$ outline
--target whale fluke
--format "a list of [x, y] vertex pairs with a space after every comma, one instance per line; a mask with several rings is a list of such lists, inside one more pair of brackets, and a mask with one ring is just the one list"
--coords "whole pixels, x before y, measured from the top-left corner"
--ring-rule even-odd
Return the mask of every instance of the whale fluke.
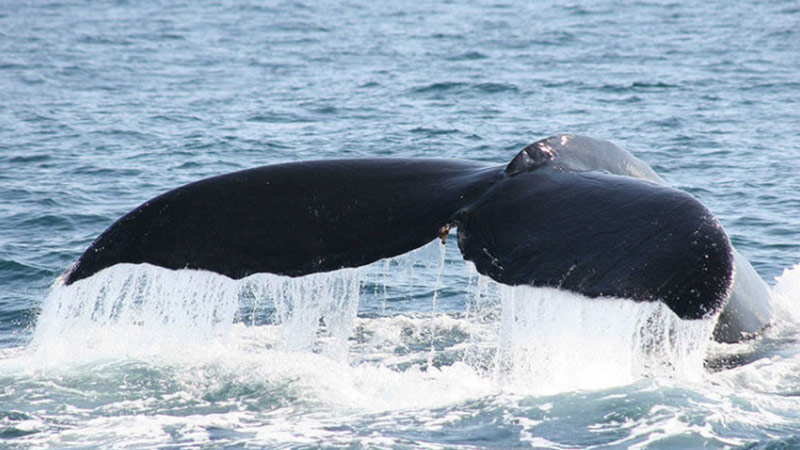
[[503, 284], [555, 287], [593, 297], [621, 297], [641, 301], [662, 301], [682, 319], [699, 319], [718, 313], [732, 297], [736, 312], [725, 315], [725, 340], [760, 330], [770, 315], [760, 288], [749, 279], [759, 277], [752, 270], [734, 279], [735, 257], [729, 239], [715, 217], [693, 196], [668, 186], [648, 165], [613, 144], [581, 136], [557, 135], [527, 146], [505, 167], [476, 162], [428, 159], [358, 159], [300, 162], [266, 166], [205, 179], [175, 189], [150, 200], [119, 219], [101, 234], [64, 275], [67, 286], [118, 263], [148, 263], [171, 269], [201, 269], [236, 278], [262, 272], [293, 276], [359, 266], [416, 249], [457, 226], [459, 246], [466, 260], [474, 262], [478, 271]]
[[695, 198], [681, 191], [638, 179], [599, 172], [565, 172], [551, 168], [539, 168], [532, 172], [521, 173], [497, 184], [464, 211], [459, 219], [458, 242], [465, 259], [474, 262], [478, 271], [504, 284], [542, 286], [566, 289], [591, 297], [615, 297], [646, 301], [662, 301], [683, 319], [699, 319], [718, 311], [728, 298], [732, 277], [733, 254], [727, 236], [713, 215]]
[[365, 265], [382, 258], [403, 254], [433, 240], [461, 207], [482, 193], [500, 174], [499, 170], [478, 163], [446, 160], [366, 159], [290, 163], [261, 167], [205, 179], [175, 189], [146, 202], [115, 222], [95, 240], [67, 273], [64, 282], [68, 285], [118, 263], [147, 263], [171, 269], [199, 269], [212, 271], [236, 279], [261, 272], [293, 276]]

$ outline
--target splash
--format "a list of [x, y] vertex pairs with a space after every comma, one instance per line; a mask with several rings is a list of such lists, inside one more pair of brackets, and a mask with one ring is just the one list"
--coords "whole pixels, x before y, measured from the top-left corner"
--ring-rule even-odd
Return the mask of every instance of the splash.
[[495, 371], [497, 379], [511, 386], [514, 391], [532, 393], [553, 393], [581, 389], [598, 389], [629, 384], [643, 377], [664, 377], [697, 380], [704, 374], [703, 363], [714, 324], [714, 320], [682, 321], [662, 303], [638, 303], [623, 299], [588, 299], [579, 295], [550, 288], [541, 288], [500, 286], [501, 313]]
[[222, 350], [231, 346], [231, 333], [243, 297], [257, 298], [257, 302], [269, 302], [275, 312], [271, 325], [276, 326], [281, 337], [275, 346], [284, 351], [306, 350], [323, 352], [338, 358], [347, 357], [347, 338], [352, 330], [359, 298], [359, 272], [353, 269], [294, 278], [265, 274], [258, 274], [242, 280], [234, 280], [204, 271], [185, 270], [173, 271], [145, 264], [140, 265], [120, 264], [105, 270], [92, 277], [67, 286], [54, 286], [43, 307], [30, 347], [40, 360], [55, 365], [71, 361], [98, 358], [147, 358], [154, 355], [177, 358]]
[[[168, 270], [146, 265], [119, 265], [70, 286], [56, 286], [44, 305], [30, 350], [14, 364], [0, 364], [0, 374], [49, 386], [48, 404], [54, 418], [65, 419], [60, 405], [68, 405], [76, 422], [92, 416], [91, 425], [75, 429], [66, 439], [105, 446], [134, 439], [150, 446], [165, 446], [184, 434], [211, 440], [212, 430], [231, 430], [230, 440], [247, 433], [251, 442], [271, 446], [325, 442], [364, 443], [372, 425], [408, 430], [473, 427], [477, 416], [484, 415], [487, 429], [496, 430], [499, 419], [530, 430], [534, 443], [541, 417], [580, 417], [584, 411], [570, 411], [570, 399], [588, 395], [592, 403], [602, 402], [609, 418], [618, 413], [620, 391], [648, 401], [651, 393], [705, 377], [703, 365], [714, 321], [681, 321], [665, 305], [617, 299], [591, 299], [555, 289], [503, 286], [475, 273], [454, 274], [439, 242], [417, 254], [363, 268], [292, 278], [261, 274], [237, 281], [206, 272]], [[33, 434], [31, 443], [53, 440], [54, 433]], [[552, 394], [562, 395], [566, 405], [554, 412]], [[452, 295], [454, 280], [464, 280], [460, 298]], [[787, 293], [799, 278], [800, 269], [788, 277]], [[12, 405], [28, 404], [25, 389]], [[637, 436], [654, 436], [652, 429], [641, 426]], [[671, 434], [680, 435], [688, 430], [679, 422]], [[642, 378], [659, 379], [654, 387]], [[673, 411], [661, 408], [662, 419]], [[45, 429], [47, 421], [32, 425]]]
[[[621, 299], [590, 299], [557, 289], [502, 286], [471, 270], [462, 294], [466, 309], [459, 313], [440, 313], [439, 287], [446, 266], [445, 247], [436, 242], [409, 256], [374, 265], [377, 282], [369, 280], [369, 270], [349, 269], [294, 278], [260, 273], [238, 281], [207, 272], [187, 270], [174, 271], [147, 265], [118, 265], [70, 286], [55, 286], [43, 308], [30, 349], [38, 363], [53, 366], [96, 359], [131, 359], [192, 365], [241, 360], [249, 372], [282, 379], [315, 380], [307, 388], [349, 404], [356, 398], [367, 399], [356, 403], [371, 409], [373, 404], [413, 406], [413, 402], [384, 401], [367, 393], [384, 392], [386, 384], [361, 375], [381, 373], [402, 391], [407, 388], [422, 392], [441, 389], [441, 380], [456, 374], [470, 383], [451, 387], [458, 395], [444, 395], [439, 398], [469, 398], [466, 392], [487, 392], [487, 382], [496, 392], [542, 394], [627, 385], [648, 376], [696, 380], [704, 375], [703, 365], [714, 321], [682, 321], [661, 303], [639, 303]], [[358, 317], [359, 301], [366, 296], [385, 313], [387, 292], [409, 289], [427, 293], [433, 283], [432, 296], [407, 297], [405, 312]], [[427, 302], [431, 313], [413, 312], [424, 310]], [[477, 378], [484, 382], [475, 390]]]
[[358, 269], [345, 269], [335, 272], [308, 275], [300, 278], [293, 278], [264, 274], [260, 274], [249, 277], [242, 287], [256, 297], [271, 300], [276, 310], [276, 323], [280, 325], [280, 339], [277, 345], [278, 349], [284, 351], [299, 351], [310, 350], [324, 353], [334, 359], [346, 361], [348, 356], [348, 339], [352, 333], [358, 307], [360, 292], [360, 273]]
[[781, 275], [775, 279], [775, 284], [772, 290], [772, 299], [775, 310], [776, 321], [780, 323], [787, 324], [793, 329], [800, 325], [800, 264], [797, 264], [791, 268], [784, 269]]

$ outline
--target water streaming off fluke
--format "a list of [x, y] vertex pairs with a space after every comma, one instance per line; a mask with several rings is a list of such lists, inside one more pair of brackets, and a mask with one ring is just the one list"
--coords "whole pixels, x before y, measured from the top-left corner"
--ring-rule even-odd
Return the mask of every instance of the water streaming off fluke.
[[[297, 278], [260, 274], [241, 280], [234, 280], [208, 272], [188, 270], [173, 271], [145, 264], [139, 265], [121, 264], [108, 269], [94, 277], [69, 286], [54, 286], [43, 308], [30, 348], [51, 364], [84, 358], [145, 357], [198, 351], [198, 346], [231, 346], [231, 328], [238, 320], [242, 298], [254, 301], [250, 308], [268, 307], [271, 312], [271, 325], [279, 327], [280, 339], [273, 345], [284, 351], [320, 351], [339, 358], [346, 357], [348, 338], [352, 330], [358, 304], [360, 283], [357, 269], [351, 269]], [[315, 346], [318, 334], [327, 338], [321, 346]]]
[[[739, 424], [751, 420], [751, 411], [704, 394], [711, 376], [716, 390], [739, 382], [766, 390], [771, 384], [758, 369], [780, 370], [782, 385], [794, 386], [795, 360], [763, 361], [731, 371], [710, 374], [703, 369], [703, 358], [718, 350], [709, 338], [713, 321], [681, 321], [664, 305], [616, 299], [590, 299], [553, 289], [502, 286], [452, 263], [437, 243], [405, 257], [365, 267], [298, 278], [258, 275], [235, 281], [205, 272], [167, 270], [151, 266], [120, 265], [68, 287], [55, 286], [45, 304], [31, 345], [26, 351], [1, 361], [6, 380], [26, 380], [26, 393], [47, 385], [51, 393], [32, 413], [13, 420], [15, 433], [31, 433], [28, 442], [43, 446], [55, 438], [103, 446], [132, 437], [147, 447], [178, 439], [214, 444], [215, 438], [234, 443], [244, 435], [253, 446], [302, 445], [322, 441], [344, 445], [356, 439], [364, 445], [402, 446], [402, 440], [384, 436], [372, 442], [373, 426], [403, 434], [452, 429], [466, 435], [477, 419], [481, 430], [503, 439], [498, 423], [508, 423], [532, 443], [558, 442], [547, 430], [549, 421], [598, 423], [618, 420], [606, 410], [641, 423], [650, 412], [674, 425], [668, 431], [642, 424], [619, 436], [626, 443], [708, 431], [681, 418], [687, 403], [721, 424], [730, 416]], [[464, 279], [462, 311], [440, 311], [430, 295], [431, 311], [384, 314], [404, 301], [403, 289], [431, 286], [442, 271], [451, 279]], [[799, 271], [787, 271], [776, 287], [790, 309]], [[91, 426], [62, 431], [63, 423], [79, 423], [84, 416], [93, 417]], [[587, 404], [596, 405], [602, 418], [585, 411]], [[454, 296], [452, 285], [434, 295]], [[586, 432], [593, 436], [600, 430], [592, 424]]]
[[29, 352], [40, 365], [51, 367], [92, 360], [130, 358], [165, 362], [198, 361], [209, 355], [266, 352], [261, 356], [281, 365], [282, 355], [299, 352], [318, 355], [360, 371], [366, 366], [385, 367], [401, 374], [413, 370], [431, 373], [458, 363], [492, 384], [497, 392], [550, 393], [624, 385], [652, 375], [698, 380], [701, 376], [713, 321], [681, 321], [661, 303], [640, 303], [619, 299], [589, 299], [556, 289], [500, 286], [472, 272], [465, 302], [466, 312], [446, 314], [436, 311], [437, 286], [433, 291], [431, 312], [390, 317], [369, 315], [357, 318], [360, 300], [385, 302], [386, 285], [376, 287], [375, 283], [392, 283], [391, 270], [422, 272], [406, 278], [423, 277], [427, 270], [438, 280], [446, 263], [444, 246], [433, 243], [404, 262], [378, 263], [366, 269], [349, 269], [294, 278], [261, 273], [238, 281], [206, 272], [187, 270], [173, 271], [146, 265], [118, 265], [68, 287], [55, 286], [44, 306]]

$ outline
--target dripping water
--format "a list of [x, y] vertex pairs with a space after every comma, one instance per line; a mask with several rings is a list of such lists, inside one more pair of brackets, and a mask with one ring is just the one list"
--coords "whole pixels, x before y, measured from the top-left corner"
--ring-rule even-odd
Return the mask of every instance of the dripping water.
[[[462, 365], [500, 390], [547, 393], [630, 384], [643, 377], [662, 376], [697, 380], [701, 375], [714, 321], [682, 321], [660, 303], [639, 303], [618, 299], [587, 299], [579, 295], [553, 289], [500, 286], [469, 267], [463, 313], [441, 313], [437, 305], [447, 248], [438, 241], [406, 256], [378, 263], [371, 268], [343, 270], [293, 278], [260, 273], [239, 281], [206, 272], [188, 270], [172, 271], [148, 265], [118, 265], [72, 285], [54, 287], [42, 311], [30, 349], [42, 361], [55, 365], [83, 358], [159, 358], [240, 347], [275, 352], [316, 354], [353, 368], [365, 365], [390, 368], [403, 373], [409, 370], [441, 370], [443, 366]], [[394, 271], [408, 272], [404, 282], [424, 283], [432, 268], [435, 272], [430, 314], [403, 313], [358, 316], [363, 287], [371, 279], [385, 282], [371, 291], [391, 293], [404, 287], [388, 286]], [[380, 311], [386, 311], [387, 294], [382, 296]], [[248, 335], [246, 346], [240, 339]]]

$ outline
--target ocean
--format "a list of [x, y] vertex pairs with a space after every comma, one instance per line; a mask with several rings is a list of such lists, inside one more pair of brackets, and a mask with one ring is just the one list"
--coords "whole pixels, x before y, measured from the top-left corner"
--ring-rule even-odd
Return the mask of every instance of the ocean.
[[[0, 1], [0, 449], [221, 449], [250, 448], [333, 449], [688, 449], [800, 449], [800, 28], [800, 5], [795, 1], [552, 1], [480, 0], [430, 2], [186, 0], [162, 1]], [[167, 270], [145, 265], [118, 265], [68, 289], [55, 281], [106, 227], [142, 202], [173, 188], [205, 177], [273, 163], [333, 158], [438, 157], [506, 164], [527, 144], [557, 133], [580, 134], [611, 141], [647, 162], [669, 183], [696, 196], [718, 216], [734, 243], [771, 287], [776, 317], [760, 337], [737, 344], [718, 344], [707, 339], [712, 320], [682, 322], [660, 304], [588, 299], [563, 291], [497, 285], [463, 261], [454, 239], [364, 267], [292, 279], [262, 273], [237, 282], [208, 272]]]

